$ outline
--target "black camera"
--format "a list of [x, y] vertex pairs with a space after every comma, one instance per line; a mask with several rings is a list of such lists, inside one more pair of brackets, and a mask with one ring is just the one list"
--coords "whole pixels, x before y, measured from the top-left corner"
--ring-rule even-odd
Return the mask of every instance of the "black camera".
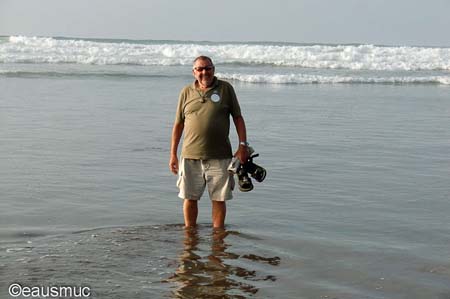
[[228, 168], [229, 171], [234, 174], [235, 172], [238, 178], [239, 189], [243, 192], [247, 192], [252, 190], [254, 186], [251, 179], [249, 175], [253, 178], [258, 182], [262, 182], [266, 176], [266, 170], [262, 167], [258, 165], [253, 162], [253, 158], [258, 157], [260, 154], [253, 154], [253, 149], [250, 147], [249, 149], [251, 154], [247, 161], [243, 164], [241, 164], [238, 158], [234, 157]]

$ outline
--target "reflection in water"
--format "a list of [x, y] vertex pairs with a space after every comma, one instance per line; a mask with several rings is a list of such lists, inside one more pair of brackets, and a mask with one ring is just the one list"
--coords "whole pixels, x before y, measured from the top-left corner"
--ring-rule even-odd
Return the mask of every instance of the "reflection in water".
[[[255, 270], [248, 270], [239, 266], [227, 264], [226, 260], [237, 260], [242, 258], [250, 261], [261, 262], [274, 266], [279, 265], [280, 261], [279, 257], [267, 258], [253, 254], [239, 255], [226, 250], [231, 246], [225, 242], [225, 238], [230, 234], [225, 230], [212, 230], [211, 239], [206, 242], [200, 238], [198, 230], [194, 228], [185, 229], [184, 246], [183, 250], [179, 257], [179, 265], [176, 272], [167, 280], [178, 284], [177, 288], [173, 292], [174, 298], [246, 298], [258, 292], [258, 288], [249, 282], [263, 281], [267, 280], [271, 281], [275, 281], [276, 277], [272, 275], [263, 276], [263, 277], [258, 276]], [[235, 262], [232, 264], [245, 264], [245, 262]], [[206, 244], [208, 248], [203, 248]]]

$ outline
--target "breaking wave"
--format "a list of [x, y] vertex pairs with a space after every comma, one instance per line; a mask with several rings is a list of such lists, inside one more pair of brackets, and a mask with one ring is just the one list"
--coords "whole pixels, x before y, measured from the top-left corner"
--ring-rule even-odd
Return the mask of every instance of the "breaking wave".
[[230, 80], [234, 80], [251, 83], [285, 84], [327, 84], [350, 83], [373, 84], [439, 84], [450, 85], [450, 76], [439, 76], [417, 77], [373, 77], [351, 76], [329, 76], [317, 75], [295, 74], [239, 74], [219, 73], [217, 77]]
[[450, 70], [450, 48], [359, 45], [314, 45], [275, 43], [229, 43], [165, 41], [98, 40], [39, 37], [12, 36], [0, 39], [0, 63], [63, 64], [124, 65], [138, 65], [147, 66], [160, 65], [164, 66], [175, 65], [189, 65], [197, 55], [211, 55], [217, 64], [233, 64], [243, 66], [266, 65], [320, 69], [336, 69], [392, 71]]

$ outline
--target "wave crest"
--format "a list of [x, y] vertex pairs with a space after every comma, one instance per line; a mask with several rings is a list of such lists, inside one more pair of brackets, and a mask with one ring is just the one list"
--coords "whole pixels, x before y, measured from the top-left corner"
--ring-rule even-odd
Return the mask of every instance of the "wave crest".
[[83, 40], [41, 37], [10, 36], [8, 41], [0, 43], [0, 63], [46, 63], [55, 64], [62, 63], [108, 65], [117, 65], [121, 64], [132, 65], [189, 65], [197, 55], [208, 55], [213, 57], [217, 64], [264, 65], [324, 69], [378, 70], [393, 71], [403, 70], [407, 71], [418, 70], [450, 70], [450, 48], [418, 47], [396, 47], [365, 45], [308, 45], [226, 43], [197, 43], [157, 41], [116, 41]]
[[276, 84], [331, 84], [346, 83], [377, 84], [439, 84], [450, 85], [450, 76], [439, 76], [417, 77], [381, 77], [335, 76], [312, 75], [300, 74], [240, 74], [218, 73], [217, 76], [223, 79], [229, 80], [233, 80], [251, 83]]

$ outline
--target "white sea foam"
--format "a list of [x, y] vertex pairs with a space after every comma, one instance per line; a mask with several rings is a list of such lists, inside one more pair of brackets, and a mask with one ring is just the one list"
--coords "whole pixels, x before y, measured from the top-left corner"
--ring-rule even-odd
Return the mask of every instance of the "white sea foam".
[[[377, 77], [369, 76], [352, 76], [332, 75], [328, 76], [322, 75], [296, 74], [251, 74], [229, 73], [216, 73], [219, 78], [227, 80], [233, 80], [250, 83], [263, 84], [339, 84], [343, 83], [354, 84], [435, 84], [450, 85], [450, 76], [420, 76], [422, 77], [408, 76]], [[147, 78], [164, 77], [164, 76], [146, 72], [140, 73], [113, 71], [112, 72], [104, 71], [87, 72], [70, 70], [71, 71], [40, 71], [34, 70], [28, 71], [6, 70], [0, 69], [0, 76], [19, 77], [111, 77], [140, 77]]]
[[122, 41], [98, 41], [17, 36], [11, 36], [7, 42], [0, 43], [0, 63], [49, 63], [53, 64], [62, 63], [108, 65], [128, 64], [133, 65], [186, 65], [191, 64], [194, 57], [202, 54], [213, 56], [217, 64], [267, 65], [324, 69], [376, 70], [385, 71], [438, 70], [450, 70], [450, 48], [412, 47], [394, 47], [367, 45], [304, 45], [237, 43], [198, 43], [151, 41], [144, 42]]
[[410, 77], [373, 77], [351, 76], [328, 76], [318, 75], [296, 74], [242, 74], [218, 73], [217, 76], [223, 79], [240, 81], [244, 82], [255, 83], [282, 84], [310, 84], [314, 83], [323, 84], [348, 83], [380, 84], [441, 84], [450, 85], [450, 76], [438, 76]]

